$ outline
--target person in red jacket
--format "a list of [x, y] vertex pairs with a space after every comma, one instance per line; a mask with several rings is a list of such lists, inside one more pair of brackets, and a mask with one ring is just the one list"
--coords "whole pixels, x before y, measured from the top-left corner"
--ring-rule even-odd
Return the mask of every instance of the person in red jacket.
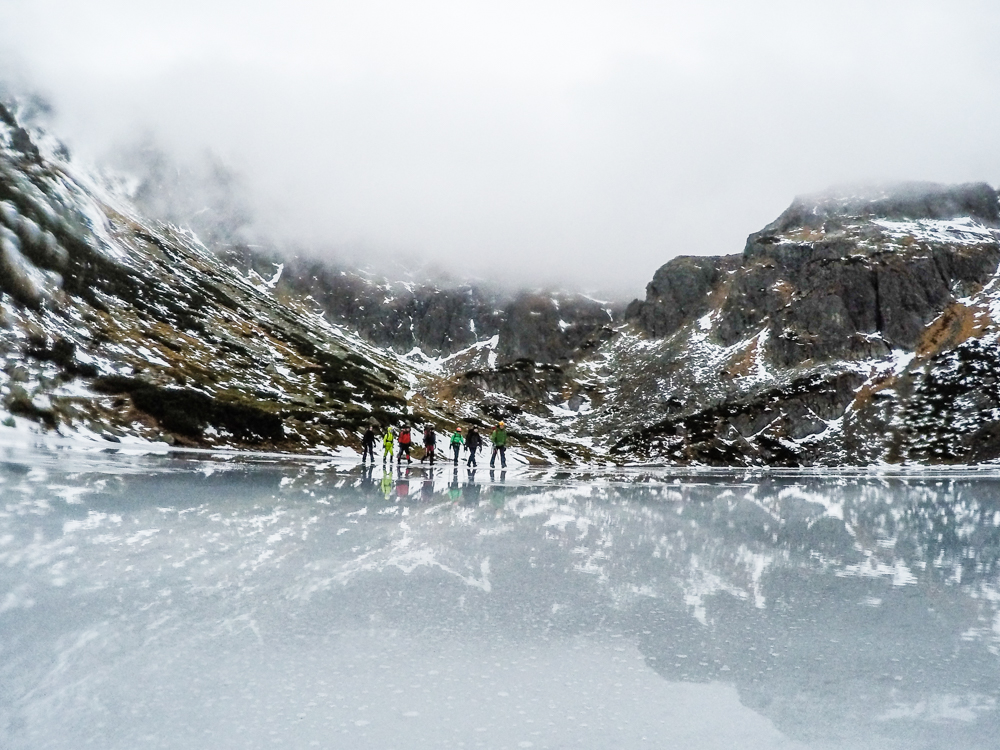
[[397, 459], [397, 464], [401, 463], [402, 458], [405, 453], [407, 460], [409, 464], [411, 461], [410, 453], [411, 445], [411, 434], [409, 426], [403, 426], [398, 437], [399, 451]]

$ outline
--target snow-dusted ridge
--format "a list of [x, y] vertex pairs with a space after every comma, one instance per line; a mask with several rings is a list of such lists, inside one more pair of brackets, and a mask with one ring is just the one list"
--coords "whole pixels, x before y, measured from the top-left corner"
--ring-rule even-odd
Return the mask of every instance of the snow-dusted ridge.
[[777, 221], [750, 237], [742, 256], [675, 259], [657, 271], [644, 299], [624, 310], [586, 296], [527, 291], [503, 304], [471, 287], [441, 288], [250, 256], [216, 255], [183, 229], [147, 220], [129, 203], [121, 181], [103, 179], [67, 159], [52, 138], [22, 130], [8, 110], [0, 119], [0, 432], [22, 439], [56, 436], [87, 442], [352, 456], [365, 425], [435, 425], [443, 445], [453, 427], [477, 423], [486, 434], [502, 419], [512, 435], [511, 464], [681, 463], [695, 465], [975, 464], [1000, 460], [1000, 276], [1000, 203], [989, 185], [907, 186], [874, 193], [797, 200]]

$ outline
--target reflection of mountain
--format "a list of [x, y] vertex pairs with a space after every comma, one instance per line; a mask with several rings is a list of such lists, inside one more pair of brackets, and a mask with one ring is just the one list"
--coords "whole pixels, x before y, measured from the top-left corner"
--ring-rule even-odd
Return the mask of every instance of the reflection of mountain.
[[[725, 531], [736, 509], [708, 520], [707, 534], [717, 534], [723, 541], [706, 539], [699, 556], [740, 594], [740, 567], [764, 554], [768, 560], [756, 586], [742, 600], [722, 592], [702, 599], [706, 626], [689, 625], [647, 635], [642, 647], [656, 669], [669, 678], [733, 680], [745, 704], [770, 717], [785, 733], [802, 740], [861, 737], [870, 732], [897, 737], [903, 747], [946, 746], [928, 722], [885, 722], [885, 717], [939, 719], [996, 708], [996, 634], [989, 631], [997, 616], [995, 604], [973, 598], [995, 590], [994, 558], [998, 536], [992, 520], [997, 504], [970, 502], [970, 520], [957, 531], [947, 498], [954, 487], [928, 494], [915, 487], [914, 497], [900, 499], [898, 486], [881, 488], [849, 487], [843, 493], [845, 522], [779, 502], [767, 504], [777, 518], [761, 517], [734, 533]], [[995, 721], [971, 731], [984, 744], [995, 731]], [[965, 585], [948, 585], [962, 568], [968, 571]], [[759, 540], [774, 528], [776, 518], [780, 529], [768, 544]], [[648, 617], [658, 611], [657, 603], [648, 604]], [[953, 529], [950, 540], [939, 529]], [[771, 500], [781, 497], [777, 486]], [[772, 494], [765, 489], [756, 499]]]
[[[73, 642], [82, 610], [108, 633], [72, 655], [60, 676], [22, 669], [13, 696], [140, 648], [147, 625], [157, 622], [158, 644], [201, 638], [224, 645], [229, 637], [317, 639], [338, 628], [384, 626], [418, 634], [428, 629], [469, 637], [522, 641], [579, 634], [618, 635], [637, 642], [649, 666], [671, 681], [734, 683], [743, 701], [793, 738], [872, 747], [987, 747], [995, 736], [1000, 628], [997, 558], [1000, 547], [1000, 484], [990, 479], [688, 478], [667, 484], [634, 474], [624, 484], [583, 484], [541, 475], [544, 485], [484, 472], [420, 469], [371, 473], [334, 467], [244, 470], [237, 465], [183, 464], [184, 472], [101, 475], [17, 474], [8, 463], [0, 472], [9, 506], [0, 523], [0, 566], [14, 596], [2, 622], [15, 645], [2, 658], [28, 663], [32, 639]], [[79, 607], [67, 611], [67, 593]]]
[[[1000, 487], [993, 481], [908, 482], [895, 480], [845, 480], [835, 487], [821, 480], [784, 480], [722, 486], [717, 482], [605, 488], [583, 499], [577, 489], [506, 488], [501, 530], [506, 543], [489, 554], [494, 593], [509, 601], [483, 608], [506, 610], [513, 597], [526, 622], [558, 631], [584, 629], [603, 616], [637, 637], [648, 664], [669, 680], [735, 682], [745, 704], [772, 719], [787, 735], [803, 741], [872, 739], [902, 747], [943, 747], [961, 725], [962, 746], [987, 745], [996, 730], [997, 656], [1000, 643], [996, 563], [1000, 542]], [[443, 522], [437, 512], [423, 523], [419, 515], [409, 522], [405, 547], [411, 565], [420, 556], [453, 555], [459, 544], [433, 544]], [[385, 557], [365, 569], [386, 571], [403, 563], [384, 547]], [[475, 569], [475, 553], [464, 565], [452, 559], [453, 569]], [[575, 614], [561, 619], [558, 603]], [[461, 524], [461, 510], [446, 521]]]

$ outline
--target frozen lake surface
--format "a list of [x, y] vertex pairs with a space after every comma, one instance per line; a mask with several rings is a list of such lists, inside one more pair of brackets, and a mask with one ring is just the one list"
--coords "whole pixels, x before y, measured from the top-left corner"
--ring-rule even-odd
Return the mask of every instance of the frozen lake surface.
[[356, 465], [7, 450], [0, 455], [0, 742], [3, 748], [826, 748], [996, 748], [1000, 683], [1000, 478], [984, 472], [881, 476], [625, 472], [601, 474], [439, 469], [365, 473]]

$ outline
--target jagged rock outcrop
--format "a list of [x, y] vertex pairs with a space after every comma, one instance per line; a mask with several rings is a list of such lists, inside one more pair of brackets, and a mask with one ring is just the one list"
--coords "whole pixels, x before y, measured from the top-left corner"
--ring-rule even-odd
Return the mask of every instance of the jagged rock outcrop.
[[[1000, 457], [993, 370], [1000, 367], [1000, 292], [997, 271], [1000, 260], [1000, 205], [996, 191], [984, 184], [955, 186], [908, 184], [862, 195], [831, 194], [798, 199], [776, 221], [749, 237], [742, 256], [673, 260], [658, 271], [644, 301], [631, 303], [626, 317], [644, 336], [661, 341], [624, 380], [641, 406], [618, 403], [620, 413], [634, 414], [641, 427], [620, 439], [614, 450], [688, 462], [797, 465], [883, 461], [974, 462]], [[634, 348], [622, 350], [622, 358], [641, 359]]]
[[681, 326], [690, 323], [708, 312], [712, 306], [711, 296], [720, 286], [730, 272], [739, 266], [739, 256], [716, 257], [680, 256], [671, 260], [655, 272], [653, 279], [646, 287], [646, 297], [645, 301], [635, 300], [626, 308], [625, 319], [636, 322], [643, 331], [652, 337], [664, 337], [675, 333]]
[[907, 222], [967, 218], [979, 221], [978, 228], [998, 227], [997, 194], [986, 184], [951, 187], [907, 185], [886, 196], [865, 201], [856, 197], [799, 199], [774, 222], [750, 237], [742, 256], [674, 259], [659, 269], [647, 289], [646, 301], [631, 304], [626, 316], [650, 336], [665, 337], [713, 309], [712, 297], [721, 302], [713, 326], [718, 342], [727, 347], [766, 327], [770, 362], [783, 367], [835, 359], [858, 359], [888, 354], [892, 349], [915, 350], [926, 326], [954, 300], [977, 291], [994, 273], [1000, 260], [1000, 243], [995, 236], [980, 231], [970, 243], [958, 227], [956, 236], [924, 236], [920, 242], [907, 232]]
[[309, 295], [335, 320], [353, 328], [370, 343], [405, 353], [417, 348], [430, 357], [450, 356], [481, 341], [498, 336], [497, 356], [502, 364], [525, 359], [547, 364], [559, 364], [588, 353], [613, 335], [613, 327], [622, 314], [620, 306], [566, 293], [521, 292], [513, 294], [471, 285], [448, 286], [429, 282], [392, 282], [376, 279], [315, 263], [286, 263], [278, 287]]
[[496, 293], [468, 285], [448, 287], [429, 283], [406, 283], [377, 280], [315, 262], [293, 263], [286, 264], [279, 283], [281, 288], [312, 296], [332, 320], [348, 325], [372, 344], [404, 354], [416, 348], [433, 357], [447, 356], [497, 334], [502, 323], [501, 301]]

